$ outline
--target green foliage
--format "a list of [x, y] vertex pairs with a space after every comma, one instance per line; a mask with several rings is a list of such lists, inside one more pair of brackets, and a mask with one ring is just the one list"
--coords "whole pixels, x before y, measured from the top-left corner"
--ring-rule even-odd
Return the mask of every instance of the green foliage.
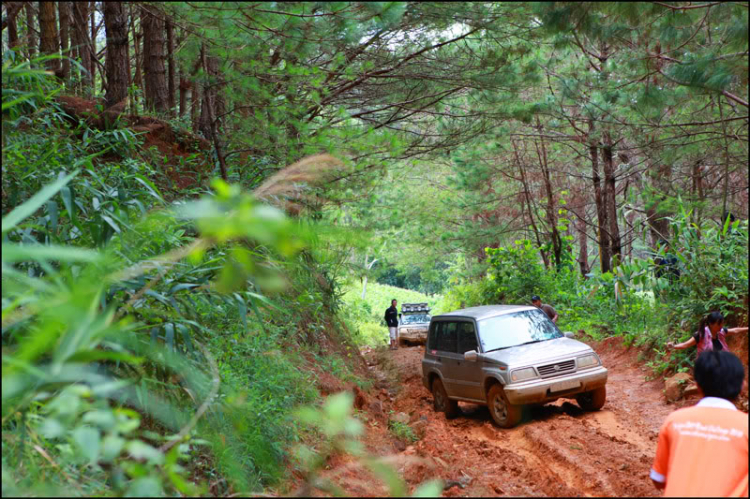
[[[286, 421], [292, 407], [315, 398], [300, 353], [279, 353], [290, 340], [304, 342], [294, 334], [301, 316], [284, 312], [285, 322], [267, 323], [287, 302], [275, 303], [259, 290], [281, 290], [277, 268], [290, 262], [291, 276], [306, 276], [310, 272], [292, 262], [309, 240], [307, 229], [274, 208], [260, 204], [234, 187], [216, 183], [217, 195], [169, 208], [148, 164], [131, 159], [94, 165], [95, 157], [113, 149], [128, 155], [136, 144], [128, 131], [93, 132], [86, 128], [80, 141], [52, 106], [15, 111], [30, 101], [6, 101], [6, 109], [20, 121], [35, 113], [26, 134], [3, 134], [3, 209], [12, 207], [3, 218], [3, 435], [8, 442], [3, 451], [3, 490], [21, 493], [58, 493], [73, 486], [82, 494], [114, 493], [143, 495], [205, 493], [205, 485], [191, 484], [192, 460], [209, 460], [236, 490], [256, 490], [280, 477], [287, 444], [296, 438], [296, 426]], [[315, 318], [315, 304], [331, 302], [316, 297], [316, 278], [297, 281], [312, 298], [296, 310]], [[191, 414], [211, 408], [206, 415], [192, 422]], [[61, 166], [84, 167], [66, 175]], [[39, 98], [45, 103], [47, 87], [42, 84]]]
[[532, 295], [539, 294], [551, 287], [544, 268], [539, 261], [538, 251], [529, 240], [520, 240], [515, 242], [513, 246], [486, 249], [491, 269], [488, 278], [496, 284], [494, 298], [500, 303], [528, 303]]
[[407, 444], [416, 442], [419, 439], [412, 429], [408, 424], [397, 421], [389, 421], [389, 429], [397, 439], [404, 441]]
[[708, 222], [699, 226], [691, 221], [691, 213], [683, 208], [678, 214], [670, 218], [673, 237], [670, 246], [676, 249], [676, 255], [679, 261], [680, 275], [665, 291], [675, 303], [674, 310], [675, 320], [688, 322], [692, 330], [703, 317], [713, 310], [718, 310], [728, 317], [731, 324], [747, 323], [747, 311], [744, 305], [748, 296], [748, 222], [738, 220], [730, 224], [728, 217], [721, 226]]
[[494, 298], [495, 287], [494, 282], [487, 279], [481, 279], [474, 282], [454, 285], [440, 303], [439, 308], [446, 312], [474, 306], [489, 305], [497, 302]]

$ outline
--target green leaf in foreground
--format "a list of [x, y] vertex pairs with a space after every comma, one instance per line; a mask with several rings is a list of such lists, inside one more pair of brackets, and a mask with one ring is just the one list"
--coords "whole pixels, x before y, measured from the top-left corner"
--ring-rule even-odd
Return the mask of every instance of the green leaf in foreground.
[[14, 228], [23, 220], [31, 215], [59, 191], [73, 178], [78, 174], [79, 169], [66, 176], [61, 178], [46, 186], [21, 205], [15, 208], [6, 216], [2, 220], [2, 232], [3, 234]]
[[99, 253], [93, 250], [72, 247], [49, 245], [45, 246], [41, 245], [31, 245], [3, 244], [2, 249], [2, 261], [12, 263], [21, 261], [42, 260], [48, 260], [74, 262], [76, 261], [91, 262], [95, 261], [101, 257]]

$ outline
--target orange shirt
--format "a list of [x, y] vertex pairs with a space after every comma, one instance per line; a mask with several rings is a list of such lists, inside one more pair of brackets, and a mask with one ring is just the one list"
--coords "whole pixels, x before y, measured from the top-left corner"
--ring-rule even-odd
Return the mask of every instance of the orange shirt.
[[748, 496], [748, 415], [736, 409], [732, 403], [726, 400], [707, 396], [695, 406], [678, 410], [669, 415], [660, 430], [655, 460], [651, 472], [651, 479], [666, 484], [663, 496], [672, 497], [731, 497]]

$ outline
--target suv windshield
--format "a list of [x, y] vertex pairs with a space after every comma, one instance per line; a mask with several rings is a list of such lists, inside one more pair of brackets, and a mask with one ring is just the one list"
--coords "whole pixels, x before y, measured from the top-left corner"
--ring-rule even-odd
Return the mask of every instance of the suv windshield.
[[402, 315], [402, 324], [407, 325], [407, 324], [428, 323], [430, 322], [431, 318], [428, 314], [413, 314], [415, 315], [410, 314], [411, 315]]
[[558, 338], [563, 336], [554, 323], [540, 310], [528, 310], [519, 312], [492, 317], [478, 322], [479, 336], [482, 348], [484, 352], [521, 345], [526, 343], [542, 341]]

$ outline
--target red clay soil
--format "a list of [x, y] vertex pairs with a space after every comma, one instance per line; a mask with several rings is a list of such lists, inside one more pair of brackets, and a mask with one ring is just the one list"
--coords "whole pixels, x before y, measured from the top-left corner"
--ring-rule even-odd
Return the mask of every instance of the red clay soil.
[[156, 165], [164, 168], [166, 173], [174, 183], [177, 189], [183, 189], [197, 185], [198, 179], [198, 171], [186, 171], [179, 167], [192, 156], [199, 152], [200, 161], [191, 167], [204, 171], [209, 167], [204, 153], [210, 149], [210, 144], [207, 140], [192, 134], [176, 130], [167, 122], [150, 116], [128, 115], [122, 114], [124, 110], [124, 103], [116, 105], [109, 109], [100, 112], [97, 108], [97, 101], [84, 99], [76, 96], [60, 95], [54, 98], [64, 111], [72, 117], [75, 123], [79, 119], [84, 120], [90, 127], [98, 129], [106, 129], [119, 118], [123, 122], [135, 133], [142, 133], [143, 147], [146, 151], [155, 146], [159, 158], [167, 157], [165, 164], [160, 163]]
[[[460, 403], [463, 415], [451, 420], [434, 411], [432, 397], [421, 381], [421, 359], [424, 347], [402, 348], [395, 352], [387, 352], [397, 372], [397, 380], [393, 386], [384, 386], [382, 354], [365, 353], [378, 383], [368, 394], [362, 394], [360, 418], [366, 422], [367, 432], [363, 440], [369, 451], [377, 456], [390, 456], [408, 483], [411, 493], [423, 480], [440, 477], [448, 484], [443, 496], [660, 496], [648, 477], [654, 455], [659, 427], [667, 415], [676, 409], [697, 403], [697, 396], [671, 404], [665, 403], [662, 378], [647, 381], [651, 370], [638, 361], [639, 349], [622, 347], [619, 338], [611, 338], [593, 346], [609, 371], [607, 403], [601, 411], [590, 413], [583, 412], [573, 401], [561, 401], [531, 410], [527, 420], [514, 429], [505, 430], [494, 427], [486, 407]], [[348, 456], [338, 456], [331, 459], [323, 476], [336, 479], [349, 496], [372, 496], [387, 494], [387, 490]], [[422, 439], [407, 447], [388, 431], [387, 419], [390, 411], [407, 413], [412, 427], [424, 426]], [[748, 365], [747, 335], [739, 335], [729, 345]], [[302, 482], [298, 475], [291, 485], [294, 491]]]

